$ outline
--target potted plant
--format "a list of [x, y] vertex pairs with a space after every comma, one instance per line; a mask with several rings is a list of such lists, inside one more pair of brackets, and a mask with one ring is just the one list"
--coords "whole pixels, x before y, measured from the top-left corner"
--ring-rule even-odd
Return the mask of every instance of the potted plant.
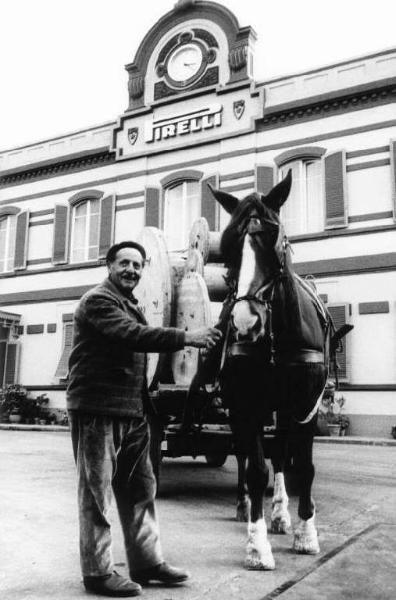
[[27, 397], [27, 390], [17, 383], [12, 385], [9, 385], [4, 388], [0, 389], [0, 413], [3, 420], [7, 420], [12, 423], [19, 423], [22, 421], [24, 414], [23, 414]]
[[57, 415], [53, 412], [49, 414], [49, 424], [54, 425], [58, 424], [57, 423]]
[[326, 435], [335, 436], [344, 435], [349, 425], [349, 418], [343, 413], [346, 399], [343, 395], [339, 395], [335, 393], [335, 386], [329, 386], [325, 391], [319, 408], [318, 419], [318, 427], [321, 434]]
[[50, 412], [48, 408], [49, 399], [46, 394], [42, 394], [35, 398], [36, 410], [36, 419], [38, 419], [38, 423], [42, 425], [47, 424], [50, 416]]
[[63, 411], [58, 420], [59, 424], [60, 425], [64, 426], [68, 426], [69, 424], [68, 414], [67, 411]]

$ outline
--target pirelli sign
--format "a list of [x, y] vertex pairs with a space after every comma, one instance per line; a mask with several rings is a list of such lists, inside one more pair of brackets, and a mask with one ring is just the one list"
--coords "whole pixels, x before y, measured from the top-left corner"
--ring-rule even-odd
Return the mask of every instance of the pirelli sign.
[[146, 121], [144, 125], [144, 140], [146, 143], [159, 142], [163, 140], [185, 136], [206, 130], [214, 129], [222, 125], [222, 115], [223, 107], [219, 104], [213, 104], [205, 108], [181, 114], [168, 118], [154, 119], [150, 121]]

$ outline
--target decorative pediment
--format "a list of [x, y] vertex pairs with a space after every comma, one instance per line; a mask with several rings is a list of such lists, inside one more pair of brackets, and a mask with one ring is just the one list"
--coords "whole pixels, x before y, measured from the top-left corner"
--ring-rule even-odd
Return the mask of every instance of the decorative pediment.
[[233, 13], [220, 4], [197, 0], [179, 0], [173, 10], [164, 15], [145, 36], [136, 53], [134, 61], [126, 66], [129, 77], [128, 85], [129, 101], [127, 112], [138, 110], [155, 102], [176, 97], [181, 94], [202, 88], [219, 84], [223, 86], [252, 79], [253, 47], [257, 35], [250, 27], [240, 28], [237, 20]]

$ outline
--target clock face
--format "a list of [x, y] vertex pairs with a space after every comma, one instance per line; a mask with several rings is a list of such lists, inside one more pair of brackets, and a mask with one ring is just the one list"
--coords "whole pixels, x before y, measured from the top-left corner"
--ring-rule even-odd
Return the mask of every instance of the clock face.
[[189, 43], [177, 48], [172, 53], [168, 61], [167, 68], [168, 76], [173, 80], [177, 82], [186, 82], [193, 78], [200, 70], [203, 60], [203, 54], [201, 48], [197, 45], [193, 43]]

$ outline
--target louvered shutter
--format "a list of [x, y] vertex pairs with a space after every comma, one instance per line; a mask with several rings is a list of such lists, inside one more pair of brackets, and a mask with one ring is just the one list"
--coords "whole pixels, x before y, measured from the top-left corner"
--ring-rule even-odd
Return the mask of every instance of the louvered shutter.
[[218, 216], [219, 212], [218, 205], [210, 189], [207, 184], [212, 185], [214, 189], [219, 189], [219, 177], [217, 174], [202, 180], [200, 185], [201, 187], [201, 217], [204, 217], [208, 223], [210, 232], [218, 229]]
[[158, 188], [150, 187], [145, 188], [145, 225], [160, 228], [161, 224], [160, 195], [160, 192]]
[[52, 262], [55, 264], [59, 264], [66, 263], [67, 261], [68, 232], [69, 210], [68, 206], [58, 204], [55, 205], [54, 218], [54, 234], [53, 243]]
[[346, 175], [346, 159], [344, 151], [339, 151], [328, 154], [324, 157], [324, 176], [325, 204], [326, 208], [325, 213], [325, 222], [326, 228], [335, 228], [347, 226], [348, 221], [347, 212]]
[[267, 165], [256, 165], [255, 172], [255, 191], [266, 196], [274, 186], [274, 167]]
[[7, 342], [5, 341], [0, 341], [0, 388], [3, 387], [4, 383], [4, 378], [6, 362], [7, 346]]
[[104, 258], [113, 241], [114, 223], [114, 215], [115, 201], [114, 196], [109, 196], [101, 199], [100, 219], [99, 242], [99, 258]]
[[[336, 353], [336, 358], [338, 366], [338, 379], [341, 381], [348, 381], [350, 375], [349, 370], [348, 344], [349, 342], [347, 334], [341, 341], [342, 346], [342, 350]], [[340, 304], [334, 304], [326, 305], [333, 321], [335, 329], [337, 330], [342, 326], [348, 322], [349, 304], [344, 303]], [[334, 376], [334, 373], [330, 373], [331, 376]]]
[[391, 171], [392, 189], [393, 211], [393, 217], [396, 222], [396, 140], [391, 140], [390, 145], [390, 149]]
[[18, 214], [16, 218], [16, 236], [15, 243], [14, 266], [14, 270], [24, 269], [26, 268], [27, 254], [28, 235], [29, 215], [29, 211], [27, 210]]
[[55, 374], [55, 378], [60, 379], [66, 379], [68, 375], [68, 362], [72, 347], [73, 335], [73, 322], [64, 322], [63, 337], [63, 346], [61, 355]]
[[4, 386], [11, 385], [15, 384], [17, 380], [17, 372], [19, 355], [19, 351], [20, 345], [18, 341], [14, 343], [8, 343], [7, 346], [5, 366], [4, 379]]

